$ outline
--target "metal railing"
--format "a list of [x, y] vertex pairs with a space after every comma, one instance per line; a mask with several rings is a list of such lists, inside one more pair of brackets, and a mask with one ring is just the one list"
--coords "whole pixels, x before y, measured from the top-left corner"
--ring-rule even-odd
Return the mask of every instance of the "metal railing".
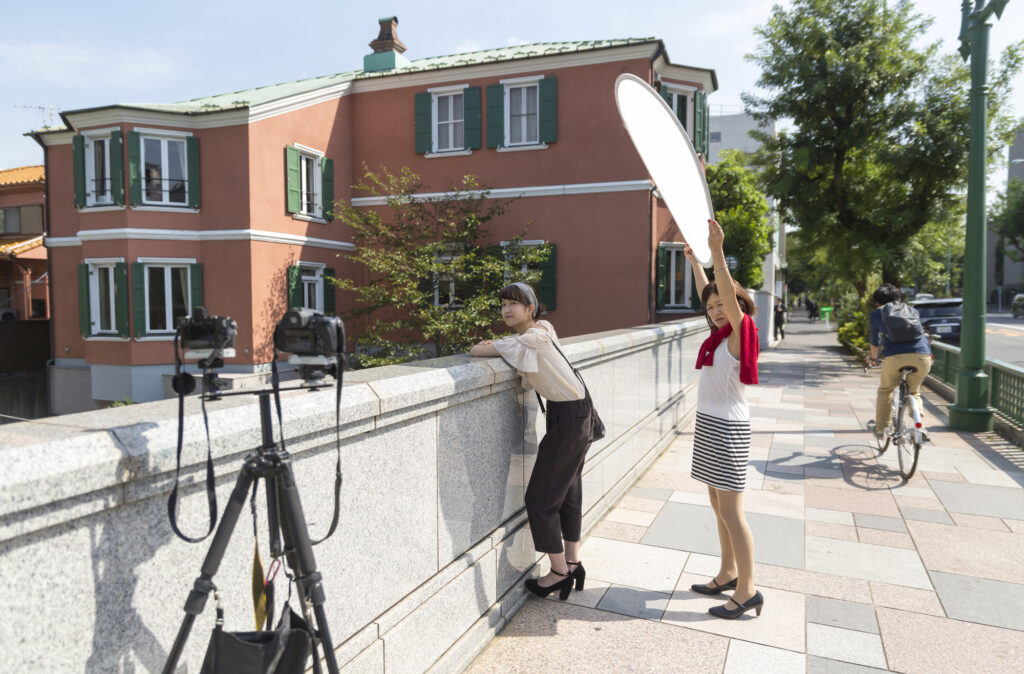
[[[1024, 426], [1024, 368], [994, 359], [987, 359], [984, 368], [989, 378], [989, 397], [988, 404], [1002, 416], [1017, 425]], [[957, 383], [957, 377], [961, 369], [959, 347], [934, 342], [931, 348], [936, 359], [929, 375], [955, 388]]]

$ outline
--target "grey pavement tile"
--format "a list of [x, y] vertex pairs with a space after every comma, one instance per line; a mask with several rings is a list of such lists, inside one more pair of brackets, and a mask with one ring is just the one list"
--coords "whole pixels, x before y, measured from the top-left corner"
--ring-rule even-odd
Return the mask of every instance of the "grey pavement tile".
[[818, 656], [808, 655], [806, 658], [806, 674], [866, 674], [889, 671], [889, 670], [870, 667], [824, 658]]
[[766, 464], [765, 479], [800, 481], [804, 480], [804, 469], [800, 466], [792, 466], [781, 464], [774, 464], [770, 462]]
[[901, 518], [855, 513], [854, 516], [857, 526], [896, 532], [907, 532], [907, 527]]
[[871, 544], [807, 536], [806, 541], [806, 569], [842, 576], [923, 589], [931, 589], [931, 583], [921, 559], [915, 551]]
[[808, 622], [875, 634], [879, 633], [875, 612], [873, 605], [838, 600], [809, 595], [807, 596], [806, 617]]
[[775, 470], [778, 466], [790, 467], [829, 469], [829, 468], [841, 470], [841, 462], [835, 457], [810, 454], [803, 451], [786, 448], [772, 448], [768, 455], [768, 470]]
[[671, 595], [652, 591], [613, 585], [607, 589], [597, 607], [598, 609], [639, 618], [653, 620], [660, 620], [666, 611]]
[[955, 574], [931, 571], [930, 574], [936, 591], [948, 616], [954, 619], [1018, 630], [1024, 630], [1024, 585]]
[[901, 513], [905, 519], [943, 524], [955, 524], [950, 517], [945, 511], [910, 507], [904, 506], [900, 506]]
[[810, 623], [807, 627], [807, 655], [816, 655], [821, 657], [873, 667], [887, 668], [887, 664], [880, 635]]
[[[682, 550], [717, 556], [721, 554], [714, 514], [710, 507], [669, 502], [662, 510], [651, 525], [641, 542], [645, 545]], [[746, 517], [755, 539], [755, 561], [780, 566], [795, 568], [804, 568], [804, 522], [799, 519], [747, 512]]]
[[765, 645], [752, 643], [738, 639], [731, 639], [724, 674], [804, 674], [805, 668], [805, 654]]
[[932, 480], [929, 484], [948, 511], [962, 513], [1014, 519], [1024, 519], [1024, 489]]
[[805, 509], [805, 520], [848, 525], [854, 525], [852, 513], [807, 507]]
[[673, 490], [667, 489], [662, 489], [650, 487], [639, 486], [633, 488], [630, 492], [631, 496], [650, 499], [667, 500], [671, 497]]
[[592, 578], [617, 585], [646, 589], [666, 593], [672, 592], [687, 560], [687, 553], [657, 547], [590, 536], [581, 548], [581, 561], [587, 566], [588, 582]]

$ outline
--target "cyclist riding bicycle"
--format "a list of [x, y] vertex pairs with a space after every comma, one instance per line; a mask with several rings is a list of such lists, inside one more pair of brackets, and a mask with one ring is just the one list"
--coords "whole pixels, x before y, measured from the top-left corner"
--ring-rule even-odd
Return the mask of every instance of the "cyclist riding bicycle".
[[[924, 331], [917, 310], [901, 302], [901, 291], [892, 284], [884, 283], [872, 295], [877, 308], [869, 314], [869, 332], [870, 354], [868, 364], [877, 364], [882, 359], [880, 384], [877, 390], [875, 419], [868, 422], [877, 438], [881, 438], [890, 422], [893, 391], [900, 384], [900, 368], [912, 365], [917, 370], [907, 376], [910, 393], [917, 399], [918, 409], [924, 411], [919, 388], [932, 367], [933, 357], [929, 341]], [[927, 431], [923, 426], [921, 432], [923, 441], [930, 440]]]

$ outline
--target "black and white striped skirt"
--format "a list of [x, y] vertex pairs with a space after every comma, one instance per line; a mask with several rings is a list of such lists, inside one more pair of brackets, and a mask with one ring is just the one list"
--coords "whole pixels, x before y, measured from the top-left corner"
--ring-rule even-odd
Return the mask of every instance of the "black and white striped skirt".
[[691, 475], [694, 479], [718, 489], [733, 491], [744, 491], [745, 485], [751, 436], [749, 420], [739, 421], [726, 420], [706, 415], [698, 412], [696, 417]]

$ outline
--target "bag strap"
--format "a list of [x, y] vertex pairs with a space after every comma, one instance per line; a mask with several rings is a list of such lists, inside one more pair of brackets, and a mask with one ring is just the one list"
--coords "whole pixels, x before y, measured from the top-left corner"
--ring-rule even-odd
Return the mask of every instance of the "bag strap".
[[[590, 398], [589, 390], [582, 376], [565, 355], [558, 346], [553, 338], [550, 342], [564, 359], [584, 387], [586, 400]], [[535, 389], [535, 394], [542, 413], [546, 415], [546, 409], [542, 399], [538, 392]]]

